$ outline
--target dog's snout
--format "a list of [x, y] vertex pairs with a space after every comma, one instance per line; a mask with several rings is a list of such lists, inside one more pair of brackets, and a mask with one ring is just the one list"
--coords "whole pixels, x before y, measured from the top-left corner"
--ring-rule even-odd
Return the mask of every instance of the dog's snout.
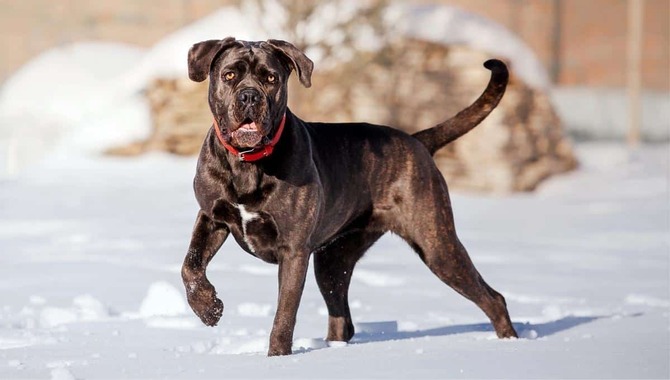
[[237, 99], [240, 104], [244, 106], [248, 106], [255, 105], [259, 103], [261, 99], [261, 95], [259, 91], [255, 89], [251, 88], [247, 88], [240, 91], [237, 96]]

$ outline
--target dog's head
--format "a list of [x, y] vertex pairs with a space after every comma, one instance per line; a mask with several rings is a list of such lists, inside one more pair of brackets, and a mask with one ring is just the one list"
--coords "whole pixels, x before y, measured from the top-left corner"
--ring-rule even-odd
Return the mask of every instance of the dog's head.
[[287, 81], [292, 70], [296, 71], [302, 84], [306, 87], [310, 87], [313, 64], [309, 58], [292, 44], [278, 40], [248, 42], [229, 37], [222, 40], [208, 40], [193, 45], [188, 54], [188, 67], [190, 79], [197, 82], [203, 81], [209, 76], [210, 80], [209, 93], [209, 102], [212, 113], [220, 126], [224, 137], [231, 144], [240, 148], [252, 148], [260, 144], [270, 135], [285, 113], [287, 104]]

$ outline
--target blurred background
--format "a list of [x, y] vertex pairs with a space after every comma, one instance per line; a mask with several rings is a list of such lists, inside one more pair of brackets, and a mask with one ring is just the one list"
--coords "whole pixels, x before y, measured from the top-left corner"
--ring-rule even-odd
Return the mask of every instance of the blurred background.
[[[439, 4], [458, 7], [496, 22], [513, 32], [531, 48], [547, 70], [553, 84], [563, 86], [589, 86], [609, 88], [620, 88], [626, 85], [626, 59], [628, 8], [628, 0], [501, 0], [493, 2], [482, 0], [464, 0], [420, 1], [403, 1], [415, 4]], [[94, 3], [82, 0], [51, 1], [47, 0], [1, 0], [0, 4], [2, 31], [0, 46], [6, 53], [0, 63], [0, 80], [5, 81], [21, 66], [47, 49], [75, 42], [96, 40], [122, 42], [148, 48], [169, 34], [214, 12], [221, 7], [240, 3], [232, 0], [167, 0], [159, 2], [122, 0]], [[669, 22], [670, 6], [667, 0], [644, 0], [639, 2], [643, 9], [642, 52], [642, 71], [643, 85], [646, 89], [667, 92], [669, 88], [669, 61], [670, 51]]]
[[205, 85], [188, 82], [185, 69], [186, 50], [197, 41], [231, 35], [241, 39], [284, 38], [303, 48], [316, 63], [314, 87], [308, 91], [292, 84], [291, 108], [306, 120], [340, 121], [361, 120], [391, 125], [411, 132], [431, 126], [467, 106], [484, 89], [489, 73], [480, 66], [487, 58], [498, 57], [509, 63], [513, 77], [507, 94], [500, 106], [477, 130], [437, 154], [438, 165], [453, 187], [482, 191], [507, 192], [533, 190], [543, 179], [579, 166], [571, 148], [575, 141], [622, 141], [633, 147], [642, 142], [668, 142], [670, 113], [670, 2], [663, 0], [508, 0], [378, 1], [362, 2], [343, 0], [324, 2], [194, 0], [90, 2], [86, 1], [0, 0], [0, 45], [5, 53], [0, 63], [0, 174], [11, 178], [49, 151], [100, 153], [130, 156], [158, 150], [184, 155], [196, 154], [209, 124]]

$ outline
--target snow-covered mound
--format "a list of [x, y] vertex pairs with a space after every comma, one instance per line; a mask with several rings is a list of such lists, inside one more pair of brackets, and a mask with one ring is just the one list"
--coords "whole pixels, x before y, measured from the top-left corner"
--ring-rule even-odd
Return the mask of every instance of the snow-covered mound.
[[127, 44], [97, 42], [93, 43], [76, 43], [47, 50], [22, 67], [6, 81], [0, 90], [0, 116], [33, 114], [55, 120], [61, 120], [65, 123], [76, 123], [81, 121], [86, 115], [107, 109], [116, 94], [109, 91], [117, 86], [121, 78], [141, 60], [144, 50]]
[[523, 79], [525, 83], [532, 87], [544, 89], [550, 87], [550, 81], [546, 70], [531, 49], [515, 34], [501, 25], [489, 19], [455, 7], [436, 5], [418, 5], [401, 3], [390, 8], [390, 20], [398, 29], [398, 35], [416, 38], [447, 45], [460, 44], [469, 46], [490, 53], [496, 57], [506, 59], [517, 76]]
[[108, 147], [144, 136], [149, 130], [149, 112], [142, 95], [137, 91], [128, 92], [124, 85], [127, 74], [143, 58], [144, 50], [125, 44], [96, 42], [71, 44], [49, 50], [35, 58], [14, 74], [0, 89], [0, 178], [4, 171], [16, 171], [30, 163], [38, 160], [55, 149], [70, 154], [74, 152], [98, 152]]
[[232, 7], [225, 7], [213, 13], [166, 36], [149, 49], [126, 75], [124, 79], [124, 84], [128, 93], [143, 90], [151, 79], [163, 77], [183, 77], [187, 75], [187, 52], [194, 43], [205, 40], [214, 39], [221, 39], [227, 36], [235, 36], [239, 39], [266, 39], [257, 32], [262, 29], [255, 18], [245, 14], [239, 9]]
[[174, 286], [167, 282], [162, 281], [154, 283], [150, 286], [147, 294], [140, 307], [139, 315], [145, 318], [157, 316], [178, 316], [186, 313], [188, 308], [185, 301], [181, 290], [176, 289]]

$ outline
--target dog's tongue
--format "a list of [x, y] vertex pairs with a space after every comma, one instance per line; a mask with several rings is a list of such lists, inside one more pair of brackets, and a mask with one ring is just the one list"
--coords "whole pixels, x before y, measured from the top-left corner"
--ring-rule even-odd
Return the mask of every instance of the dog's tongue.
[[241, 147], [245, 147], [249, 148], [254, 147], [260, 143], [263, 137], [258, 128], [255, 122], [251, 122], [243, 124], [236, 130], [232, 133], [232, 137], [237, 146]]

